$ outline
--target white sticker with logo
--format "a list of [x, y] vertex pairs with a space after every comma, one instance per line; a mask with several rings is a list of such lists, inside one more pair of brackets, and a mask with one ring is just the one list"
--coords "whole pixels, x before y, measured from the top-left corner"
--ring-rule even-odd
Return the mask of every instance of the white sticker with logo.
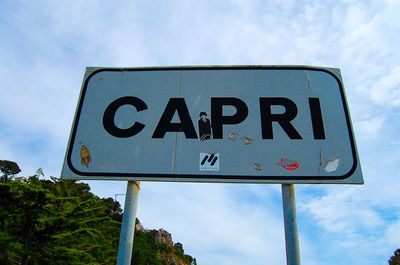
[[219, 153], [200, 153], [200, 157], [199, 166], [200, 171], [219, 171], [219, 163], [220, 159], [219, 157]]

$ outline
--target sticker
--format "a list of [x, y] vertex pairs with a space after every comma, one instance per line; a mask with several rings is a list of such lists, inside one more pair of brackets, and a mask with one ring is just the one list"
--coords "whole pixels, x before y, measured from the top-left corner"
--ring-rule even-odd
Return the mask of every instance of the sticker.
[[84, 145], [82, 145], [81, 148], [80, 153], [81, 161], [81, 165], [86, 167], [89, 168], [89, 166], [92, 161], [92, 159], [90, 155], [89, 149]]
[[340, 160], [340, 159], [336, 158], [338, 159], [332, 159], [328, 161], [325, 167], [325, 171], [329, 173], [336, 171], [339, 166]]
[[200, 153], [199, 170], [202, 171], [219, 171], [219, 153]]
[[199, 116], [200, 118], [198, 122], [199, 133], [200, 137], [200, 141], [209, 140], [212, 138], [211, 126], [211, 122], [210, 121], [207, 117], [207, 113], [205, 112], [200, 112]]
[[281, 162], [280, 162], [277, 164], [288, 170], [292, 171], [297, 169], [298, 167], [299, 169], [299, 165], [298, 161], [286, 158], [281, 158]]

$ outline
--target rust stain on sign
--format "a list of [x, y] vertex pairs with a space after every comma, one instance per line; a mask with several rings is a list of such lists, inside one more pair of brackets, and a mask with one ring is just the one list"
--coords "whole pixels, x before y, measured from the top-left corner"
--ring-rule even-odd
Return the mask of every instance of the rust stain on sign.
[[250, 138], [246, 136], [244, 137], [241, 138], [241, 139], [244, 143], [246, 145], [251, 145], [249, 144], [253, 143], [253, 139]]
[[236, 139], [238, 135], [239, 134], [233, 131], [230, 131], [228, 134], [228, 139], [233, 142], [237, 140]]
[[320, 149], [320, 153], [319, 157], [320, 161], [319, 164], [318, 174], [320, 174], [320, 171], [323, 164], [322, 149]]
[[90, 155], [89, 149], [84, 145], [83, 144], [80, 151], [81, 163], [82, 167], [83, 165], [89, 168], [89, 166], [92, 161], [92, 159]]
[[311, 83], [309, 75], [307, 71], [305, 71], [306, 76], [307, 80], [308, 88], [311, 89]]
[[258, 171], [261, 171], [262, 169], [260, 163], [254, 163], [254, 169]]

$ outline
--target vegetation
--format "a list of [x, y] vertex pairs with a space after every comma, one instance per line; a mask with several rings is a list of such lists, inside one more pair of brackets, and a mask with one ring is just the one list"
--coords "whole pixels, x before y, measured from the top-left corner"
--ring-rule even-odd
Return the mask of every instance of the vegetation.
[[0, 172], [2, 173], [1, 180], [2, 183], [6, 183], [8, 179], [8, 177], [12, 177], [22, 171], [20, 170], [19, 166], [14, 162], [5, 160], [0, 160]]
[[163, 230], [135, 230], [134, 248], [133, 253], [132, 265], [172, 265], [176, 264], [189, 265], [197, 265], [196, 259], [195, 259], [190, 256], [185, 254], [181, 243], [172, 244], [172, 240], [170, 243], [166, 243], [157, 241], [157, 235]]
[[400, 249], [397, 249], [394, 253], [393, 257], [392, 255], [388, 262], [389, 264], [390, 265], [400, 265]]
[[[51, 177], [51, 180], [39, 179], [44, 176], [41, 168], [32, 176], [24, 180], [13, 180], [14, 175], [20, 172], [18, 165], [10, 161], [0, 160], [1, 181], [0, 186], [0, 264], [63, 264], [67, 265], [90, 264], [116, 264], [120, 231], [122, 219], [122, 211], [119, 204], [111, 198], [105, 199], [100, 198], [91, 193], [88, 185], [71, 180], [62, 180]], [[183, 261], [179, 264], [195, 264], [195, 259], [183, 253], [183, 248], [173, 246], [155, 241], [156, 230], [149, 231], [142, 230], [136, 232], [134, 244], [132, 264], [139, 265], [159, 264], [163, 265], [178, 264], [170, 262]]]

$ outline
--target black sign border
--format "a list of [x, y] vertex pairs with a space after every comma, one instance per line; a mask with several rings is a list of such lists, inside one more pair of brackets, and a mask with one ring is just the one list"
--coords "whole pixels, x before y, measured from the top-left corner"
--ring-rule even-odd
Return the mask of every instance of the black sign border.
[[[321, 183], [325, 180], [343, 180], [352, 176], [356, 170], [359, 163], [355, 143], [353, 131], [346, 99], [342, 83], [337, 76], [330, 71], [324, 68], [305, 66], [255, 66], [199, 66], [165, 67], [151, 67], [129, 68], [101, 68], [97, 69], [87, 76], [83, 85], [71, 133], [71, 136], [67, 151], [67, 162], [68, 166], [71, 171], [84, 179], [87, 177], [100, 177], [97, 179], [104, 179], [106, 176], [109, 181], [113, 177], [118, 177], [118, 180], [124, 179], [135, 178], [145, 181], [147, 177], [151, 181], [167, 181], [182, 182], [192, 181], [195, 182], [213, 182], [236, 183], [241, 180], [257, 183], [272, 181], [276, 182], [281, 181], [285, 182], [290, 181], [297, 183], [296, 181], [321, 181]], [[344, 109], [347, 126], [351, 147], [353, 158], [353, 166], [345, 175], [339, 176], [323, 176], [319, 177], [313, 176], [252, 176], [230, 175], [204, 175], [182, 174], [158, 174], [136, 173], [115, 173], [93, 172], [83, 172], [78, 170], [73, 166], [71, 161], [72, 151], [75, 140], [77, 128], [89, 80], [98, 73], [106, 71], [117, 72], [146, 71], [191, 71], [194, 70], [294, 70], [317, 71], [324, 72], [334, 77], [338, 84]], [[214, 181], [209, 181], [211, 179]]]

